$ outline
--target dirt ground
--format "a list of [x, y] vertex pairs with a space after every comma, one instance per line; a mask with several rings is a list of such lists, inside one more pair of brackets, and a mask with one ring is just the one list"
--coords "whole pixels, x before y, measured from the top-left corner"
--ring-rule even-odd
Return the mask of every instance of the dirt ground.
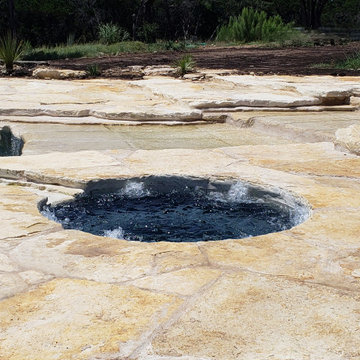
[[[211, 47], [205, 47], [189, 51], [196, 61], [198, 67], [212, 69], [234, 69], [240, 74], [256, 73], [254, 74], [311, 75], [360, 75], [360, 70], [346, 70], [313, 68], [311, 65], [321, 63], [328, 63], [332, 61], [342, 60], [354, 53], [360, 52], [360, 42], [354, 42], [344, 45], [290, 48], [227, 47], [225, 48]], [[171, 65], [184, 54], [180, 52], [160, 52], [158, 53], [141, 53], [121, 54], [117, 56], [111, 56], [96, 58], [87, 58], [51, 61], [50, 65], [63, 68], [78, 69], [86, 70], [90, 64], [98, 64], [102, 70], [114, 69], [106, 72], [110, 78], [112, 73], [116, 74], [116, 68], [122, 68], [127, 66], [138, 65], [144, 66], [155, 65]]]

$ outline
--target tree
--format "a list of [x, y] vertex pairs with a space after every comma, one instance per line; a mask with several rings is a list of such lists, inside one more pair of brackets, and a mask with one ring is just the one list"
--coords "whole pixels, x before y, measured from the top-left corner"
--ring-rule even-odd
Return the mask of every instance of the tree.
[[306, 28], [311, 29], [318, 29], [321, 25], [321, 16], [325, 7], [325, 5], [330, 1], [328, 0], [301, 0], [301, 4], [302, 4], [305, 23]]
[[14, 0], [8, 0], [9, 16], [9, 28], [13, 36], [14, 35], [16, 34], [15, 14], [15, 9]]

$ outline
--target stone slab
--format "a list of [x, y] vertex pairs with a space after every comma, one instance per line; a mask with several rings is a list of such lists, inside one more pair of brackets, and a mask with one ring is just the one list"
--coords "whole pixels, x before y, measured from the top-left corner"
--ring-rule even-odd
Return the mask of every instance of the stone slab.
[[188, 120], [201, 120], [201, 112], [190, 108], [186, 104], [170, 101], [147, 90], [128, 82], [120, 80], [112, 80], [110, 84], [105, 80], [79, 80], [71, 82], [56, 80], [1, 79], [0, 84], [0, 115], [7, 116], [40, 116], [65, 117], [95, 117], [108, 120], [146, 121], [151, 120], [175, 121]]

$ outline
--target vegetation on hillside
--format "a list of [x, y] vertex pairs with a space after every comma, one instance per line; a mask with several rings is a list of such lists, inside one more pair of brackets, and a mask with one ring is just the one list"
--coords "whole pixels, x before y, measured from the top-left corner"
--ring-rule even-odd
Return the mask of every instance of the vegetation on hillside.
[[159, 39], [170, 41], [183, 40], [201, 41], [215, 38], [217, 29], [223, 26], [229, 26], [229, 18], [237, 19], [245, 7], [252, 7], [260, 13], [264, 11], [273, 21], [270, 23], [279, 25], [281, 16], [283, 24], [292, 23], [296, 26], [312, 29], [322, 26], [329, 26], [358, 28], [360, 24], [360, 0], [354, 0], [41, 0], [0, 0], [0, 36], [11, 30], [19, 39], [28, 40], [33, 47], [97, 42], [100, 38], [102, 43], [109, 44], [120, 42], [124, 40], [134, 40], [148, 43], [152, 43]]
[[[0, 17], [0, 36], [5, 33], [0, 44], [0, 59], [5, 63], [8, 72], [12, 71], [14, 62], [21, 57], [25, 60], [46, 60], [113, 55], [128, 52], [182, 51], [192, 47], [197, 47], [205, 41], [232, 44], [249, 43], [298, 46], [314, 44], [307, 32], [297, 30], [296, 26], [302, 26], [309, 29], [316, 28], [322, 24], [334, 26], [360, 26], [360, 1], [354, 0], [126, 0], [0, 0], [0, 11], [4, 16]], [[22, 39], [21, 43], [15, 39]]]

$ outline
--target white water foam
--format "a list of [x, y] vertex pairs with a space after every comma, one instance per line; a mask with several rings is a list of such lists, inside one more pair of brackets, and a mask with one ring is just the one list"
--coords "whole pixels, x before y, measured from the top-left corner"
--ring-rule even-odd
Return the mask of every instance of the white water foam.
[[228, 201], [233, 202], [242, 202], [247, 197], [248, 193], [248, 186], [243, 183], [239, 182], [238, 182], [232, 185], [231, 185], [231, 186], [227, 194], [227, 197]]
[[238, 182], [232, 185], [227, 193], [217, 192], [210, 192], [207, 197], [211, 200], [219, 202], [226, 202], [237, 203], [244, 202], [248, 201], [247, 197], [248, 193], [248, 186], [242, 182]]
[[124, 195], [129, 198], [140, 198], [145, 197], [150, 195], [150, 194], [149, 190], [145, 189], [145, 186], [143, 182], [128, 182], [125, 187], [124, 189], [120, 190], [119, 195]]
[[52, 221], [60, 223], [59, 222], [61, 221], [55, 216], [56, 215], [47, 208], [44, 208], [41, 212], [41, 214], [47, 218]]
[[105, 237], [109, 237], [119, 239], [125, 239], [125, 235], [124, 230], [120, 227], [117, 228], [113, 230], [106, 230], [104, 231], [104, 235]]

